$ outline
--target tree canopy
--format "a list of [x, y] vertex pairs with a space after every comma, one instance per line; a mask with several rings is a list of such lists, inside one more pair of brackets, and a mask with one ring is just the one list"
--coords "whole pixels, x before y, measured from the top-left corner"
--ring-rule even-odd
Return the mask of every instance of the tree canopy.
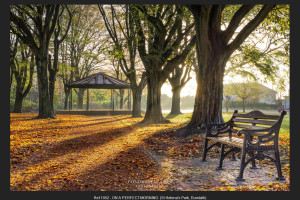
[[[115, 76], [122, 77], [130, 82], [133, 96], [133, 117], [141, 117], [141, 99], [143, 88], [147, 87], [147, 101], [146, 112], [143, 122], [150, 123], [156, 123], [169, 122], [163, 116], [161, 110], [161, 88], [168, 78], [173, 88], [174, 100], [172, 104], [177, 112], [180, 99], [180, 91], [189, 79], [190, 68], [185, 68], [193, 63], [196, 74], [197, 86], [193, 115], [188, 127], [197, 127], [206, 122], [222, 122], [223, 81], [225, 76], [233, 76], [252, 77], [254, 81], [262, 81], [271, 82], [276, 85], [278, 91], [284, 91], [288, 85], [289, 73], [289, 5], [163, 5], [66, 5], [16, 5], [10, 5], [11, 52], [10, 57], [11, 75], [11, 85], [22, 91], [26, 91], [18, 83], [15, 67], [16, 61], [21, 58], [21, 49], [13, 47], [18, 40], [28, 47], [33, 54], [37, 72], [40, 117], [55, 117], [53, 102], [55, 98], [65, 99], [64, 108], [66, 109], [70, 90], [63, 86], [72, 81], [85, 77], [98, 70], [105, 71]], [[84, 89], [75, 90], [77, 96], [77, 108], [83, 107]], [[125, 101], [122, 91], [119, 92], [121, 106]], [[33, 72], [33, 88], [36, 88], [35, 72]], [[193, 52], [195, 48], [196, 58], [192, 62]], [[57, 93], [54, 92], [54, 87], [58, 89]], [[28, 70], [29, 80], [31, 70]], [[56, 78], [62, 81], [57, 82]]]

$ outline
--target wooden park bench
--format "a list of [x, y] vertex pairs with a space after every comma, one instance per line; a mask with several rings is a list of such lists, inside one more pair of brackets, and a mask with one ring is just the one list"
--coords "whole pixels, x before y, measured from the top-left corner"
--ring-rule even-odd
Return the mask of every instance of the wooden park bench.
[[[204, 148], [203, 161], [205, 161], [207, 153], [213, 146], [219, 146], [221, 149], [218, 170], [222, 169], [223, 161], [225, 157], [231, 153], [232, 155], [232, 159], [235, 160], [234, 152], [242, 151], [240, 168], [239, 169], [239, 175], [236, 180], [239, 181], [244, 181], [243, 174], [245, 168], [250, 161], [253, 169], [257, 168], [255, 164], [255, 160], [263, 161], [266, 157], [276, 164], [278, 176], [277, 180], [285, 180], [282, 175], [278, 145], [278, 138], [279, 132], [283, 118], [287, 111], [282, 111], [280, 115], [266, 115], [259, 111], [253, 111], [246, 114], [239, 114], [237, 110], [235, 110], [230, 120], [225, 123], [219, 124], [205, 124], [201, 127], [206, 129], [206, 134]], [[271, 151], [275, 153], [275, 158], [273, 158], [263, 152]], [[225, 147], [230, 148], [225, 153]], [[249, 158], [245, 159], [247, 154]], [[208, 146], [209, 140], [211, 144]]]

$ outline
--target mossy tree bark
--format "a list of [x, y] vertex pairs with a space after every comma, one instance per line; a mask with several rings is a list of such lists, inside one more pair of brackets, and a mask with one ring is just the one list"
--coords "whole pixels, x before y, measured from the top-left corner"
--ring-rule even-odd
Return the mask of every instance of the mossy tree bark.
[[[56, 76], [59, 70], [58, 67], [58, 61], [59, 49], [60, 45], [66, 37], [68, 32], [69, 31], [72, 19], [72, 14], [68, 8], [67, 5], [64, 5], [61, 10], [57, 20], [57, 27], [54, 31], [54, 38], [53, 43], [54, 47], [53, 58], [53, 63], [51, 66], [51, 58], [50, 54], [48, 60], [49, 82], [49, 88], [50, 102], [52, 110], [54, 111], [54, 106], [53, 102], [54, 98], [54, 94], [55, 86]], [[65, 33], [60, 37], [59, 37], [62, 31], [61, 25], [60, 24], [60, 20], [62, 20], [62, 15], [65, 9], [67, 9], [69, 17], [69, 19], [67, 27]]]
[[190, 37], [186, 46], [180, 52], [178, 51], [180, 43], [189, 36], [193, 26], [193, 24], [185, 27], [183, 26], [184, 12], [184, 7], [177, 5], [176, 6], [168, 5], [164, 6], [159, 4], [157, 7], [147, 7], [143, 5], [135, 7], [134, 16], [135, 14], [135, 23], [138, 36], [138, 51], [146, 71], [147, 81], [147, 104], [145, 117], [142, 123], [161, 123], [170, 122], [163, 117], [161, 109], [161, 88], [163, 84], [167, 79], [171, 71], [177, 66], [184, 61], [194, 45], [196, 41], [196, 37]]
[[[47, 72], [48, 62], [49, 42], [54, 30], [58, 16], [59, 10], [60, 5], [13, 5], [10, 10], [10, 16], [11, 22], [10, 27], [13, 33], [17, 35], [22, 41], [25, 44], [29, 47], [34, 54], [36, 60], [38, 80], [39, 102], [39, 114], [37, 118], [54, 118], [54, 114], [51, 105], [49, 96], [48, 71]], [[35, 28], [32, 30], [32, 24], [29, 24], [27, 18], [31, 18]]]
[[[14, 113], [21, 113], [23, 100], [26, 97], [30, 90], [32, 86], [34, 67], [34, 55], [25, 49], [26, 50], [22, 50], [21, 55], [22, 55], [22, 59], [21, 63], [20, 63], [16, 61], [12, 66], [12, 70], [15, 77], [16, 83], [17, 81], [15, 102], [13, 110]], [[28, 76], [28, 62], [30, 56], [31, 60], [29, 64], [30, 67], [29, 72], [29, 79]], [[27, 86], [26, 85], [26, 81], [27, 83], [28, 81]]]
[[221, 123], [224, 121], [222, 117], [223, 82], [225, 66], [230, 56], [259, 25], [267, 16], [269, 12], [273, 9], [274, 5], [264, 5], [255, 17], [245, 25], [233, 39], [232, 38], [234, 34], [239, 27], [240, 23], [251, 9], [255, 6], [253, 5], [242, 5], [239, 9], [233, 16], [226, 30], [221, 30], [221, 19], [224, 5], [191, 5], [193, 6], [188, 6], [192, 13], [195, 21], [196, 37], [197, 38], [196, 45], [198, 68], [196, 75], [197, 81], [197, 85], [194, 109], [191, 121], [187, 126], [187, 128], [195, 128], [200, 126], [204, 123]]

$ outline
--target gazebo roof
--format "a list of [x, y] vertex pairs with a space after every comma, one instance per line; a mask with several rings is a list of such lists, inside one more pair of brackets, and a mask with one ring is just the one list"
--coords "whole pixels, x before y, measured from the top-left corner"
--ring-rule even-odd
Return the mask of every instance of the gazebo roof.
[[94, 74], [79, 80], [78, 80], [65, 85], [70, 88], [85, 88], [104, 89], [119, 89], [130, 88], [130, 84], [124, 81], [122, 81], [120, 80], [107, 75], [101, 72]]

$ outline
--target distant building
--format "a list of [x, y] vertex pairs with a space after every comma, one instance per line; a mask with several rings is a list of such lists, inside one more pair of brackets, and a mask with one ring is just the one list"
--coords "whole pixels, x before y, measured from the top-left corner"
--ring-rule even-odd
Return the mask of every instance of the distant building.
[[276, 104], [276, 96], [277, 92], [276, 91], [265, 86], [261, 84], [257, 83], [254, 84], [258, 84], [260, 88], [264, 91], [264, 97], [259, 98], [258, 102], [262, 103], [275, 104]]
[[283, 102], [284, 108], [284, 109], [289, 110], [290, 110], [290, 96], [284, 96]]

